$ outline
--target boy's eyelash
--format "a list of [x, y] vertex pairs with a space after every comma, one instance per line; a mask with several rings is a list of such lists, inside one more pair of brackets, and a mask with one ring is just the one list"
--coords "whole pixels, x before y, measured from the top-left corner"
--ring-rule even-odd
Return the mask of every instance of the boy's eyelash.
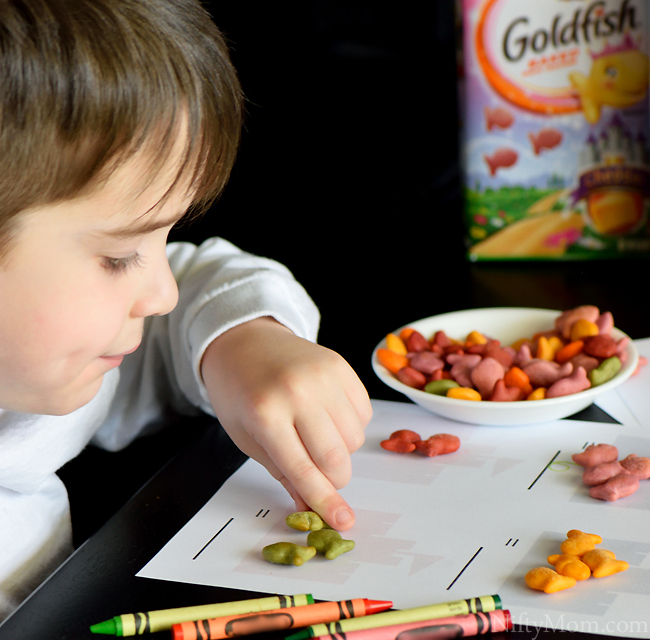
[[142, 258], [136, 251], [134, 254], [121, 258], [117, 258], [103, 257], [103, 265], [107, 270], [113, 274], [120, 274], [125, 272], [131, 267], [138, 267], [142, 266]]

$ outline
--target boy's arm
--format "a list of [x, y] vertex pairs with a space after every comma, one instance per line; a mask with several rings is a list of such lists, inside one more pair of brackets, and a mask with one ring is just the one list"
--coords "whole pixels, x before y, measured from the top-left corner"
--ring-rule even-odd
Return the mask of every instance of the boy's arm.
[[126, 357], [119, 371], [120, 381], [109, 415], [94, 439], [95, 444], [111, 450], [121, 449], [159, 419], [168, 406], [179, 412], [195, 412], [197, 408], [218, 417], [240, 449], [266, 466], [296, 499], [298, 509], [308, 504], [333, 524], [337, 508], [345, 504], [335, 492], [349, 477], [349, 452], [360, 445], [371, 410], [366, 391], [348, 365], [336, 354], [315, 344], [320, 316], [311, 298], [282, 264], [246, 253], [217, 237], [197, 246], [187, 243], [170, 243], [167, 256], [179, 286], [179, 304], [169, 315], [149, 318], [141, 348]]
[[335, 528], [343, 531], [354, 524], [354, 512], [337, 492], [351, 479], [350, 454], [360, 447], [364, 439], [364, 429], [371, 416], [371, 406], [365, 389], [352, 369], [338, 354], [297, 336], [272, 318], [262, 317], [234, 327], [213, 341], [206, 351], [202, 363], [202, 373], [212, 404], [221, 423], [240, 449], [265, 466], [274, 478], [281, 482], [295, 501], [297, 510], [313, 509]]

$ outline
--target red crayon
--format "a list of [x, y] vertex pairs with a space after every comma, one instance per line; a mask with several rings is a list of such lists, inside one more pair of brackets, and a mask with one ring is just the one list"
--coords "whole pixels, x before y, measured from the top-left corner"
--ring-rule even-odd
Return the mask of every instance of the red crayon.
[[269, 631], [290, 629], [367, 615], [388, 610], [392, 607], [393, 602], [362, 599], [353, 599], [339, 602], [326, 602], [296, 607], [277, 609], [273, 611], [234, 615], [199, 621], [185, 622], [173, 625], [172, 636], [174, 640], [217, 640]]
[[498, 610], [489, 612], [473, 613], [436, 619], [420, 621], [352, 631], [335, 633], [315, 637], [310, 640], [444, 640], [466, 636], [472, 636], [512, 629], [512, 622], [509, 610]]

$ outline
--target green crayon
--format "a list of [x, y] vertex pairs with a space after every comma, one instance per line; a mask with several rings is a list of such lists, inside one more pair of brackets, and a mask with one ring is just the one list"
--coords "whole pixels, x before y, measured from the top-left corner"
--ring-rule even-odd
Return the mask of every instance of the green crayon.
[[120, 636], [128, 636], [141, 635], [170, 629], [175, 624], [183, 622], [223, 616], [268, 611], [281, 608], [314, 604], [314, 600], [311, 594], [301, 594], [292, 596], [273, 596], [255, 599], [154, 611], [144, 613], [124, 614], [93, 625], [89, 628], [93, 633]]
[[332, 634], [340, 634], [352, 631], [386, 626], [473, 613], [494, 611], [502, 608], [501, 598], [497, 595], [492, 595], [447, 602], [419, 607], [399, 610], [393, 610], [362, 617], [348, 619], [322, 624], [313, 625], [295, 634], [289, 636], [284, 640], [306, 640], [310, 638]]

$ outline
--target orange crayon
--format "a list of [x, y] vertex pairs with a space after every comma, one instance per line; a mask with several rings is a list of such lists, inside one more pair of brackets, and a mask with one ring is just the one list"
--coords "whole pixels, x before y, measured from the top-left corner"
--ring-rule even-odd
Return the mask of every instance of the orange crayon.
[[172, 636], [174, 640], [217, 640], [269, 631], [291, 629], [363, 616], [388, 610], [394, 604], [390, 601], [383, 601], [363, 599], [354, 599], [337, 602], [325, 602], [297, 607], [277, 609], [273, 611], [226, 616], [205, 620], [186, 622], [173, 625]]

